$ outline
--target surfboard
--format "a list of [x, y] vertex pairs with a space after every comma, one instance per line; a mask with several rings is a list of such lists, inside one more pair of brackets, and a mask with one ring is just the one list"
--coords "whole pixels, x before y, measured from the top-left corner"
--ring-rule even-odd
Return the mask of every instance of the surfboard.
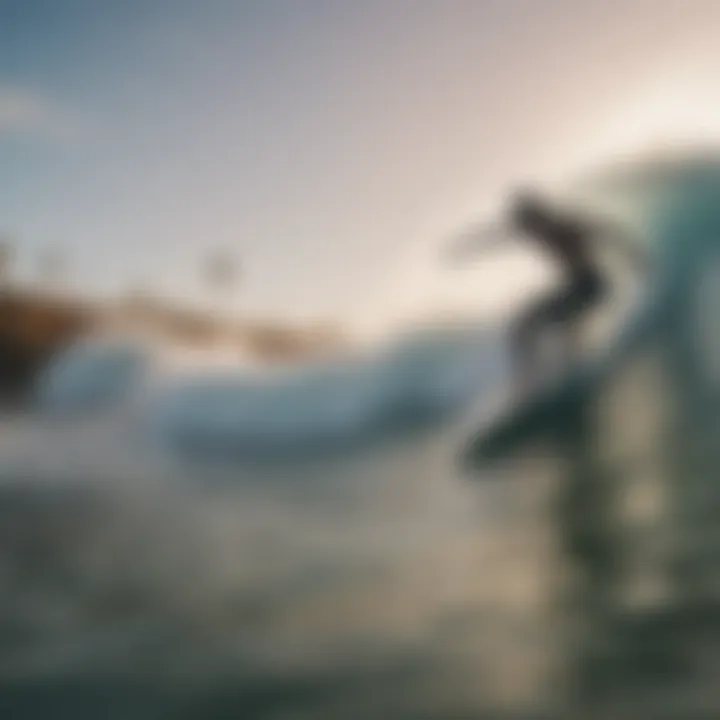
[[521, 401], [509, 403], [494, 414], [492, 419], [471, 437], [461, 454], [461, 464], [465, 469], [476, 470], [503, 459], [532, 442], [541, 442], [556, 436], [577, 419], [577, 413], [588, 399], [594, 386], [595, 373], [593, 368], [587, 365], [578, 368], [550, 386], [531, 394]]

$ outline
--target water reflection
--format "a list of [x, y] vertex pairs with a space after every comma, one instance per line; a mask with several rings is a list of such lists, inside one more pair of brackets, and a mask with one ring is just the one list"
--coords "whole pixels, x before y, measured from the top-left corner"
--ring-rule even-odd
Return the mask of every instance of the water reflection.
[[543, 529], [525, 519], [537, 515], [535, 501], [511, 485], [477, 488], [452, 473], [455, 442], [448, 434], [440, 434], [369, 456], [279, 473], [268, 468], [260, 475], [236, 466], [177, 485], [174, 478], [146, 478], [143, 485], [128, 483], [38, 485], [31, 477], [4, 484], [0, 501], [2, 536], [2, 666], [10, 697], [23, 698], [23, 687], [68, 687], [110, 679], [144, 689], [148, 682], [160, 683], [162, 702], [194, 705], [190, 689], [223, 688], [235, 710], [266, 717], [282, 709], [344, 717], [369, 714], [471, 711], [492, 702], [500, 707], [537, 696], [542, 658], [549, 648], [539, 616], [543, 606]]

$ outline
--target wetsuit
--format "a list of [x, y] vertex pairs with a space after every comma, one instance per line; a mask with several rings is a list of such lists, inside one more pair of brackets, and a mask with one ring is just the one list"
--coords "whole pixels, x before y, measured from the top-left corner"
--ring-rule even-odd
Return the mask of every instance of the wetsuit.
[[542, 330], [550, 325], [561, 326], [569, 335], [576, 320], [599, 303], [606, 295], [607, 288], [605, 278], [597, 266], [592, 255], [590, 232], [579, 224], [552, 218], [530, 232], [531, 238], [556, 259], [564, 270], [565, 279], [560, 290], [554, 290], [532, 304], [517, 322], [514, 335], [518, 360], [525, 375], [528, 369], [535, 370], [534, 344]]

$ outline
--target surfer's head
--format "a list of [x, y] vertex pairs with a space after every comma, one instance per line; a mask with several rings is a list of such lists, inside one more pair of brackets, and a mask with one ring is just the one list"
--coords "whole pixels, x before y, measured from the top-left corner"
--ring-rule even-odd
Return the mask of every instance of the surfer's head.
[[532, 191], [525, 190], [515, 193], [511, 201], [509, 212], [510, 222], [519, 230], [525, 232], [532, 232], [540, 230], [546, 227], [551, 218], [551, 211], [548, 205], [542, 198]]

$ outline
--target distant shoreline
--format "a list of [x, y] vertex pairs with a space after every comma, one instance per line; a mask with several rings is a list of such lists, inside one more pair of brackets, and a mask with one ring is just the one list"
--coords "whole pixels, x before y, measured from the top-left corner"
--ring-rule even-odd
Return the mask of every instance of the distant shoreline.
[[339, 327], [330, 323], [309, 323], [300, 327], [282, 323], [252, 320], [233, 321], [219, 318], [208, 312], [182, 308], [170, 302], [153, 298], [128, 298], [113, 302], [95, 302], [67, 294], [56, 294], [13, 286], [7, 286], [0, 291], [0, 397], [4, 400], [21, 398], [27, 394], [36, 376], [55, 354], [85, 335], [97, 332], [127, 331], [153, 335], [162, 340], [196, 349], [221, 349], [225, 353], [237, 351], [239, 360], [241, 355], [259, 363], [294, 362], [333, 354], [347, 346], [348, 339]]

